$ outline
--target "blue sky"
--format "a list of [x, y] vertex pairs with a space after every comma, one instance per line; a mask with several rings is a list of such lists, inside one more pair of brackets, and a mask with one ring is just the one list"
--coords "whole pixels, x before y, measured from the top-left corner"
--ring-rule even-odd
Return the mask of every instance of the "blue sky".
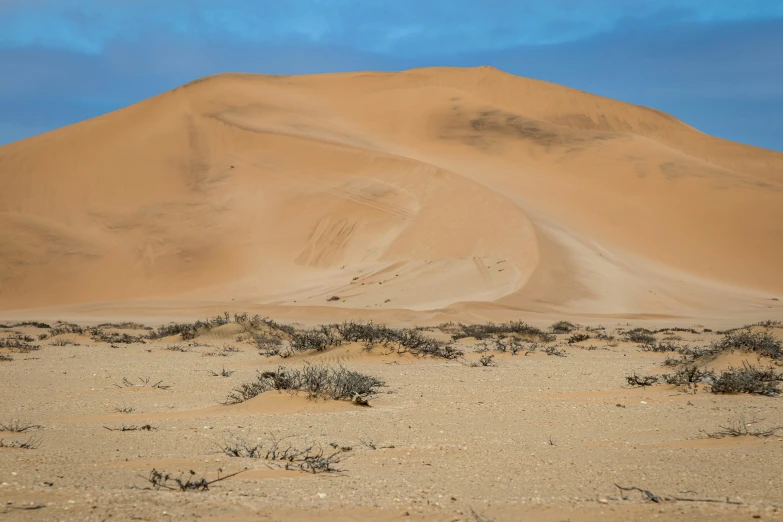
[[286, 74], [359, 70], [394, 70], [433, 65], [491, 65], [512, 73], [547, 80], [669, 112], [704, 131], [725, 138], [783, 151], [783, 0], [403, 0], [0, 0], [0, 145], [116, 109], [205, 75], [228, 71]]

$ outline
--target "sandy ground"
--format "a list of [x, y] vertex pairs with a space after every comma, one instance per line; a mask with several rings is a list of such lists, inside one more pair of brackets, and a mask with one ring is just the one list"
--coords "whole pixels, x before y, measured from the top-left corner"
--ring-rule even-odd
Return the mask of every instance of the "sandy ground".
[[[65, 334], [34, 342], [40, 349], [22, 353], [0, 349], [14, 359], [0, 363], [0, 423], [18, 421], [41, 426], [24, 433], [0, 433], [4, 442], [40, 440], [36, 449], [0, 448], [0, 519], [5, 520], [308, 520], [328, 518], [336, 520], [682, 520], [783, 520], [783, 430], [771, 437], [704, 438], [741, 417], [762, 429], [783, 424], [779, 397], [711, 394], [704, 386], [695, 392], [664, 385], [629, 389], [625, 375], [662, 373], [665, 354], [642, 352], [637, 343], [591, 339], [568, 345], [565, 333], [549, 344], [564, 351], [564, 355], [494, 353], [497, 366], [475, 367], [477, 340], [463, 339], [457, 344], [468, 353], [462, 361], [448, 361], [389, 353], [378, 347], [368, 353], [357, 343], [289, 358], [262, 357], [251, 343], [236, 338], [243, 331], [234, 323], [203, 332], [191, 342], [173, 338], [128, 345], [96, 342], [87, 335]], [[234, 386], [252, 379], [258, 370], [309, 363], [339, 364], [383, 379], [386, 385], [368, 408], [341, 401], [317, 401], [272, 390], [239, 405], [221, 405]], [[310, 474], [286, 470], [267, 460], [228, 457], [219, 445], [235, 437], [258, 440], [291, 436], [291, 444], [350, 447], [335, 473]], [[172, 473], [195, 471], [198, 477], [247, 470], [202, 492], [152, 491], [145, 478], [153, 468]], [[641, 492], [621, 493], [614, 484], [639, 487], [660, 496], [706, 499], [718, 502], [645, 502]], [[722, 335], [696, 329], [700, 333], [670, 332], [656, 337], [677, 336], [679, 344], [702, 345]], [[0, 337], [36, 336], [48, 330], [26, 326], [0, 330]], [[759, 363], [753, 355], [736, 353], [713, 365]], [[123, 377], [136, 384], [147, 378], [167, 389], [123, 385]], [[105, 429], [150, 424], [152, 430], [122, 432]], [[783, 338], [782, 328], [756, 329]], [[209, 374], [223, 369], [234, 372], [226, 378]], [[606, 335], [627, 324], [606, 325]], [[108, 330], [138, 335], [146, 330]], [[436, 329], [428, 335], [448, 337]], [[187, 351], [165, 349], [177, 345]]]
[[[683, 341], [700, 345], [720, 338], [714, 331], [783, 317], [783, 154], [710, 137], [665, 113], [482, 67], [288, 77], [228, 74], [205, 78], [110, 114], [0, 148], [0, 321], [71, 321], [85, 326], [126, 320], [155, 326], [238, 310], [303, 327], [359, 319], [406, 327], [523, 320], [542, 329], [564, 319], [590, 328], [695, 328], [700, 333], [677, 332]], [[629, 373], [661, 373], [664, 354], [643, 353], [635, 343], [592, 340], [568, 345], [563, 334], [553, 342], [565, 355], [495, 353], [496, 366], [475, 367], [477, 340], [461, 340], [466, 359], [447, 361], [345, 346], [289, 358], [263, 357], [234, 324], [203, 331], [192, 341], [170, 338], [131, 344], [100, 342], [85, 334], [50, 335], [48, 329], [29, 326], [0, 327], [0, 341], [26, 335], [37, 349], [0, 348], [0, 424], [17, 420], [37, 426], [25, 433], [0, 432], [0, 519], [7, 520], [451, 520], [780, 520], [783, 507], [783, 436], [706, 439], [702, 435], [741, 417], [783, 424], [779, 397], [693, 393], [663, 385], [633, 390], [625, 385]], [[387, 385], [368, 407], [269, 392], [238, 405], [221, 405], [230, 391], [263, 370], [309, 363], [338, 364], [382, 378]], [[260, 459], [228, 457], [219, 445], [239, 436], [252, 440], [292, 436], [291, 444], [346, 448], [337, 473], [306, 474]], [[151, 469], [208, 477], [243, 471], [199, 494], [149, 490]], [[677, 501], [647, 502], [639, 491], [622, 493], [614, 484], [637, 487]], [[713, 360], [715, 367], [742, 364], [746, 353]], [[117, 432], [124, 425], [150, 429]]]

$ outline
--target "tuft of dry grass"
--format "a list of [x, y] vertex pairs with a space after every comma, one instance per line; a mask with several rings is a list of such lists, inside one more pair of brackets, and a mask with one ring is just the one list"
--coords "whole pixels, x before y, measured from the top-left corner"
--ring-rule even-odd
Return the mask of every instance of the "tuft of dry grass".
[[17, 440], [13, 440], [7, 443], [4, 439], [0, 439], [0, 448], [32, 449], [36, 449], [40, 447], [42, 439], [39, 437], [31, 437], [28, 439], [23, 441]]
[[754, 427], [764, 421], [763, 420], [754, 418], [749, 420], [745, 419], [744, 415], [741, 415], [724, 426], [719, 426], [717, 431], [709, 433], [701, 429], [701, 434], [706, 438], [744, 437], [744, 436], [766, 438], [774, 436], [779, 432], [783, 432], [783, 426], [777, 426], [765, 429]]
[[332, 443], [330, 452], [326, 450], [320, 445], [312, 445], [307, 443], [295, 444], [289, 441], [295, 436], [280, 437], [271, 436], [258, 442], [249, 442], [249, 433], [243, 437], [232, 437], [219, 446], [221, 451], [231, 457], [249, 458], [260, 459], [277, 463], [287, 470], [299, 470], [314, 474], [321, 473], [332, 473], [342, 471], [334, 467], [345, 458], [346, 453], [352, 451], [352, 447]]
[[8, 423], [4, 423], [0, 424], [0, 431], [4, 432], [17, 433], [23, 433], [28, 431], [41, 429], [43, 428], [41, 425], [22, 423], [19, 420], [15, 419]]
[[121, 385], [115, 384], [116, 387], [121, 388], [144, 387], [166, 390], [170, 388], [170, 386], [162, 384], [163, 381], [152, 382], [150, 377], [143, 378], [139, 377], [139, 383], [135, 383], [124, 377]]

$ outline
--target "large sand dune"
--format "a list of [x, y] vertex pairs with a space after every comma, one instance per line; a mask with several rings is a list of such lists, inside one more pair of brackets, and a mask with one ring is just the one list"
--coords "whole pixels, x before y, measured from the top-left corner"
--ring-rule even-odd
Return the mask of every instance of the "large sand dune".
[[464, 315], [491, 310], [577, 315], [652, 315], [707, 316], [744, 313], [769, 317], [783, 291], [783, 154], [712, 138], [661, 112], [482, 67], [474, 69], [438, 68], [392, 73], [359, 73], [289, 77], [231, 74], [205, 78], [114, 113], [0, 148], [0, 311], [47, 307], [118, 306], [133, 302], [155, 307], [235, 303], [234, 308], [312, 306], [359, 310], [445, 310]]

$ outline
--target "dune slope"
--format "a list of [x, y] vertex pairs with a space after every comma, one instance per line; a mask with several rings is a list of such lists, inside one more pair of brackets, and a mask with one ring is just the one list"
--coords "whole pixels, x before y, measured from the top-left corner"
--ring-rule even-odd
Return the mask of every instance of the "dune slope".
[[459, 314], [487, 308], [549, 313], [706, 315], [736, 310], [766, 310], [775, 296], [783, 297], [783, 154], [712, 138], [664, 113], [489, 69], [432, 68], [395, 73], [359, 73], [289, 77], [229, 74], [206, 78], [113, 113], [0, 148], [0, 310], [102, 303], [228, 303], [275, 306], [325, 306], [364, 310], [387, 309], [447, 309]]

